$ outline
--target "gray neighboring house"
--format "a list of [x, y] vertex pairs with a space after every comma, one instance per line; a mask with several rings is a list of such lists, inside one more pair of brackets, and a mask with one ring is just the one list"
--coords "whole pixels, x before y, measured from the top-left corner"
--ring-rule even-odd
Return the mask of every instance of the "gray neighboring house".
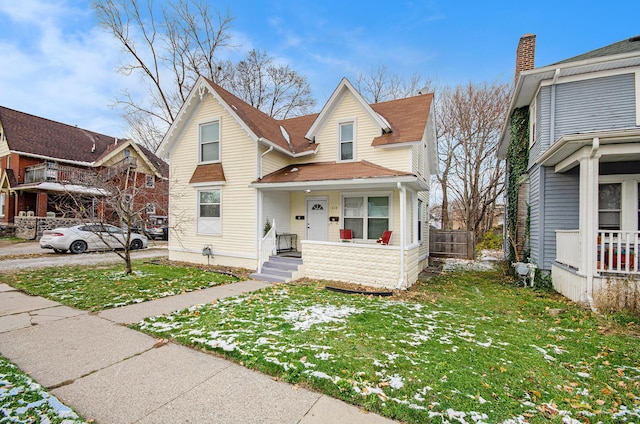
[[[529, 135], [528, 192], [523, 192], [529, 206], [530, 233], [529, 238], [530, 258], [540, 269], [551, 272], [555, 289], [572, 300], [593, 305], [593, 295], [609, 279], [619, 277], [639, 281], [640, 277], [638, 262], [640, 210], [640, 35], [544, 67], [534, 68], [535, 35], [526, 35], [519, 41], [516, 63], [516, 85], [508, 113], [509, 118], [517, 108], [529, 107]], [[510, 126], [508, 122], [501, 135], [499, 156], [505, 159], [510, 141]]]

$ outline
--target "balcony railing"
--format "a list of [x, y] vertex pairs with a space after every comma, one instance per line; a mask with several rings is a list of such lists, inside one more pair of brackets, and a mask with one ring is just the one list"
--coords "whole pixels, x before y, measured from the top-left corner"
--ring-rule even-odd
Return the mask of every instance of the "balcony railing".
[[101, 173], [106, 180], [108, 180], [130, 168], [137, 168], [137, 158], [133, 157], [127, 157], [109, 167], [102, 170]]
[[[599, 230], [597, 234], [596, 269], [597, 273], [622, 274], [640, 274], [639, 256], [640, 242], [640, 231], [617, 231]], [[579, 230], [556, 230], [556, 261], [581, 271], [584, 266], [581, 262], [581, 252], [583, 247]]]
[[58, 182], [82, 185], [94, 185], [96, 178], [96, 173], [92, 171], [80, 168], [69, 166], [43, 163], [41, 164], [25, 168], [25, 184], [45, 182]]
[[556, 261], [576, 269], [580, 269], [581, 265], [580, 256], [581, 258], [580, 239], [580, 234], [579, 230], [556, 230]]
[[639, 274], [638, 255], [640, 244], [640, 232], [636, 231], [598, 231], [598, 237], [597, 268], [599, 272], [623, 274]]

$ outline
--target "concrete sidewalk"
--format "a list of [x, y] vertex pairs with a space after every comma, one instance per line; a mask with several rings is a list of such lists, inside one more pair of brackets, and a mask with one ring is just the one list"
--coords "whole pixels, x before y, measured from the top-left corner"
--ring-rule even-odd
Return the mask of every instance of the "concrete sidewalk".
[[0, 354], [10, 360], [66, 404], [72, 407], [86, 418], [101, 423], [297, 423], [307, 424], [328, 423], [393, 423], [377, 415], [364, 413], [357, 408], [327, 396], [284, 383], [221, 358], [172, 343], [160, 344], [153, 338], [122, 325], [196, 304], [255, 290], [269, 285], [262, 282], [246, 281], [105, 311], [95, 316], [39, 297], [29, 296], [0, 283]]

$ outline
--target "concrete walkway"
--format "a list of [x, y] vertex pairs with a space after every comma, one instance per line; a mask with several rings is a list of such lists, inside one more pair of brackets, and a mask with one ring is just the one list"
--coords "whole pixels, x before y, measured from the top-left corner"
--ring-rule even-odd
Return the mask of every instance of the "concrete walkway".
[[270, 377], [209, 354], [171, 343], [164, 344], [151, 337], [123, 326], [146, 317], [167, 313], [193, 305], [256, 290], [268, 286], [265, 282], [246, 281], [105, 311], [93, 315], [38, 297], [26, 295], [0, 282], [0, 354], [13, 362], [67, 405], [72, 407], [86, 418], [101, 423], [296, 423], [308, 424], [329, 423], [393, 423], [377, 415], [364, 413], [357, 408], [327, 396], [274, 380]]

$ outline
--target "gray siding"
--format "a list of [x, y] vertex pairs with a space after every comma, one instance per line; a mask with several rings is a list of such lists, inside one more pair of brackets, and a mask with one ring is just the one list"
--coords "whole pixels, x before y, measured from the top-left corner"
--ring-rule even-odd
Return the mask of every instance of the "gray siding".
[[578, 229], [579, 225], [579, 175], [577, 172], [560, 174], [553, 172], [551, 168], [545, 168], [544, 182], [547, 188], [544, 192], [544, 233], [542, 236], [544, 240], [540, 247], [542, 248], [542, 253], [539, 264], [540, 267], [546, 270], [550, 270], [552, 264], [556, 257], [556, 230], [567, 230]]
[[556, 86], [555, 140], [564, 135], [590, 131], [635, 127], [635, 77], [632, 73], [561, 84]]
[[541, 188], [540, 179], [540, 166], [537, 165], [529, 171], [529, 180], [530, 184], [529, 191], [529, 199], [530, 217], [529, 221], [530, 225], [529, 240], [531, 262], [539, 263], [539, 249], [541, 237], [540, 228], [540, 192]]

